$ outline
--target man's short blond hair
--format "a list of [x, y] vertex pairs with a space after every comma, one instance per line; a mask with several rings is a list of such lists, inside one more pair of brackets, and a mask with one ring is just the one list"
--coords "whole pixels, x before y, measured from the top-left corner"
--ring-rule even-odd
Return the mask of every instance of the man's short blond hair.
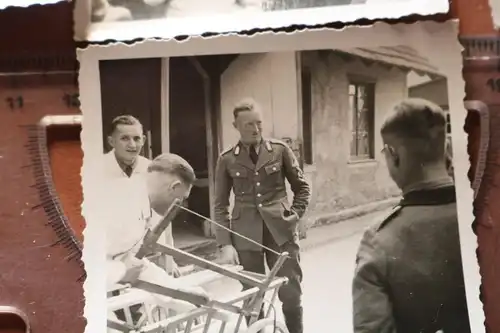
[[112, 121], [109, 130], [109, 135], [112, 135], [116, 130], [119, 125], [139, 125], [142, 129], [142, 124], [138, 119], [131, 115], [122, 115], [115, 117]]
[[233, 116], [235, 120], [238, 117], [239, 113], [247, 111], [254, 111], [261, 112], [261, 109], [259, 104], [252, 98], [245, 98], [241, 100], [235, 105], [235, 106], [233, 110]]
[[188, 185], [193, 185], [196, 179], [194, 170], [190, 164], [183, 158], [178, 155], [170, 153], [165, 153], [158, 156], [150, 163], [148, 167], [147, 172], [158, 172], [162, 173], [169, 174], [176, 176], [183, 182]]
[[428, 162], [434, 162], [444, 159], [446, 142], [446, 117], [444, 111], [437, 105], [427, 100], [418, 98], [410, 98], [402, 101], [395, 106], [392, 113], [388, 117], [383, 124], [381, 128], [381, 132], [382, 136], [392, 135], [403, 144], [408, 151], [411, 151], [416, 159], [423, 163]]

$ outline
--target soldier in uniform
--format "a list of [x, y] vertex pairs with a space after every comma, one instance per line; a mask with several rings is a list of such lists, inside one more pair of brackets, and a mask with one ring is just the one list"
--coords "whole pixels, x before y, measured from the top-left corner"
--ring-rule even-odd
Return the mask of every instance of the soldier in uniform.
[[365, 231], [357, 254], [355, 275], [353, 281], [353, 316], [355, 333], [382, 333], [405, 332], [433, 333], [437, 332], [470, 333], [459, 238], [455, 187], [446, 166], [446, 120], [443, 112], [437, 105], [421, 99], [408, 99], [399, 103], [383, 125], [381, 131], [384, 146], [383, 150], [390, 176], [402, 191], [404, 197], [387, 218]]
[[[304, 215], [310, 200], [310, 187], [306, 180], [293, 152], [286, 144], [278, 140], [262, 138], [262, 116], [259, 108], [255, 101], [249, 99], [241, 102], [233, 109], [234, 127], [240, 132], [240, 141], [233, 147], [223, 152], [219, 158], [216, 169], [215, 188], [216, 195], [215, 206], [216, 221], [227, 228], [277, 252], [288, 252], [291, 257], [287, 259], [277, 275], [289, 278], [289, 283], [280, 289], [279, 294], [286, 323], [290, 333], [303, 333], [301, 294], [302, 270], [301, 271], [298, 238], [298, 220]], [[270, 268], [277, 260], [276, 253], [265, 251], [257, 245], [233, 234], [219, 227], [217, 233], [217, 240], [220, 247], [220, 261], [230, 263], [239, 262], [246, 270], [265, 274], [265, 261]], [[288, 201], [285, 183], [285, 178], [289, 183], [294, 194], [292, 205]], [[234, 194], [234, 207], [230, 217], [229, 210], [231, 189]]]

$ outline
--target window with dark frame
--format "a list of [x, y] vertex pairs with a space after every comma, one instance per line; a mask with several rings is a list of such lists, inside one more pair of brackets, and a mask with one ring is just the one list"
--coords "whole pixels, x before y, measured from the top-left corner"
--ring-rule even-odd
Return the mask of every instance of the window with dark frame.
[[312, 120], [312, 82], [310, 69], [306, 67], [302, 67], [301, 74], [302, 112], [302, 118], [303, 154], [303, 160], [304, 164], [309, 165], [313, 164], [313, 153]]
[[375, 112], [374, 108], [375, 104], [375, 83], [357, 82], [350, 82], [348, 87], [349, 99], [349, 103], [352, 125], [350, 152], [351, 160], [366, 160], [374, 158], [374, 116]]

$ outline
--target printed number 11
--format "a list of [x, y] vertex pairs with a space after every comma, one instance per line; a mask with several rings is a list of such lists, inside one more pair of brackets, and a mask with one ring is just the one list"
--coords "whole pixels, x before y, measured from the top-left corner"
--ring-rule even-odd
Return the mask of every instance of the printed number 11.
[[487, 85], [493, 92], [500, 93], [500, 78], [495, 79], [493, 78], [489, 78], [486, 83]]

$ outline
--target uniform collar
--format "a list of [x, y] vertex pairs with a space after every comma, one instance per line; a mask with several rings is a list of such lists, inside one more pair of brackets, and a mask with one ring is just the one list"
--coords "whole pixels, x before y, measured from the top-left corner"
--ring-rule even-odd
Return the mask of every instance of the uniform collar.
[[[258, 156], [258, 160], [256, 165], [251, 161], [248, 152], [249, 145], [245, 145], [240, 140], [234, 149], [233, 152], [236, 157], [236, 161], [241, 165], [249, 169], [257, 171], [267, 164], [273, 159], [272, 149], [271, 143], [263, 137], [258, 146], [261, 149], [257, 149]], [[265, 149], [262, 149], [262, 146], [265, 146]], [[244, 150], [244, 152], [241, 151]]]
[[456, 202], [456, 197], [455, 186], [451, 180], [442, 180], [431, 182], [427, 182], [421, 186], [405, 193], [400, 203], [400, 206], [429, 205], [442, 205]]
[[[264, 141], [264, 139], [262, 138], [259, 143], [254, 144], [255, 148], [257, 152], [258, 154], [259, 152], [261, 147]], [[244, 149], [248, 151], [249, 151], [251, 144], [247, 144], [240, 141], [239, 142], [238, 144]]]
[[451, 177], [447, 176], [445, 177], [439, 178], [437, 179], [417, 182], [408, 186], [404, 189], [403, 190], [403, 195], [410, 192], [426, 189], [430, 189], [435, 188], [451, 185], [453, 184], [453, 181]]

